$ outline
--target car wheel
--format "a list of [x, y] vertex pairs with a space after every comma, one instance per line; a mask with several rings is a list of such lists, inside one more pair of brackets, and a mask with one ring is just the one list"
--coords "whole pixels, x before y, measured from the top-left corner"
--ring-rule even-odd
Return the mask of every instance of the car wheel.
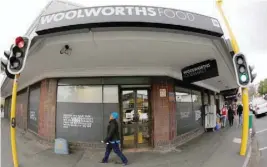
[[255, 115], [256, 118], [259, 118], [259, 115]]

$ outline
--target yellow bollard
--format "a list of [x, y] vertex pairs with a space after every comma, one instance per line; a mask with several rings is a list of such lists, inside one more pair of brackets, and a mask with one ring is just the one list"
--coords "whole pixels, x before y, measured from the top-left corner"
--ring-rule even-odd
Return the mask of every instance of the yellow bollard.
[[[248, 89], [246, 88], [242, 88], [242, 94], [243, 112], [243, 122], [242, 133], [242, 137], [240, 151], [240, 155], [245, 156], [247, 148], [248, 137], [248, 133], [249, 127], [248, 128], [249, 120], [249, 104]], [[239, 53], [239, 47], [235, 37], [230, 26], [228, 21], [223, 12], [222, 7], [223, 0], [216, 0], [216, 3], [219, 11], [223, 19], [228, 30], [232, 46], [235, 53]]]
[[10, 117], [11, 124], [10, 128], [11, 138], [11, 145], [13, 161], [14, 167], [18, 167], [18, 158], [17, 154], [16, 137], [16, 105], [17, 95], [17, 91], [18, 81], [19, 75], [15, 75], [15, 77], [13, 83], [12, 97], [11, 106], [11, 119]]

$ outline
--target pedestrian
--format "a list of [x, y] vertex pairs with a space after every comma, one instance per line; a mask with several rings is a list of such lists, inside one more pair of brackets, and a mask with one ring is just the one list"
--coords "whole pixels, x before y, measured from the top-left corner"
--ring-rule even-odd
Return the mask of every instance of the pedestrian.
[[108, 163], [109, 156], [112, 150], [119, 156], [124, 166], [128, 164], [128, 160], [127, 159], [121, 151], [119, 146], [120, 142], [119, 128], [117, 120], [119, 116], [117, 112], [112, 112], [110, 116], [110, 119], [109, 124], [107, 128], [107, 136], [104, 141], [101, 142], [106, 143], [106, 150], [105, 155], [101, 162], [102, 163]]
[[237, 108], [237, 112], [239, 119], [239, 125], [242, 125], [242, 120], [243, 108], [242, 104], [239, 104]]
[[226, 124], [227, 113], [227, 109], [226, 105], [223, 105], [223, 107], [221, 111], [222, 124], [222, 128], [224, 128]]
[[229, 106], [228, 113], [228, 118], [230, 127], [234, 126], [233, 125], [234, 119], [234, 115], [235, 115], [234, 111], [231, 106]]

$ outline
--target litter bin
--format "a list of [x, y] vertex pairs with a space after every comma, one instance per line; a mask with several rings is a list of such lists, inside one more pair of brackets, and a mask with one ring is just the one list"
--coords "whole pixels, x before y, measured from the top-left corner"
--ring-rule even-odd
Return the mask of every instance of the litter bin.
[[54, 153], [55, 152], [57, 154], [69, 154], [68, 143], [66, 139], [60, 138], [59, 138], [55, 139]]

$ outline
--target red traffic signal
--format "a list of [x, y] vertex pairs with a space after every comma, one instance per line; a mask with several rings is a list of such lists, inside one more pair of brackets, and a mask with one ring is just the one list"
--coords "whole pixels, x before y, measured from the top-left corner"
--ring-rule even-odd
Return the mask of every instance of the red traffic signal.
[[17, 37], [15, 40], [15, 45], [19, 47], [19, 48], [23, 48], [25, 44], [25, 43], [24, 39], [21, 37]]

